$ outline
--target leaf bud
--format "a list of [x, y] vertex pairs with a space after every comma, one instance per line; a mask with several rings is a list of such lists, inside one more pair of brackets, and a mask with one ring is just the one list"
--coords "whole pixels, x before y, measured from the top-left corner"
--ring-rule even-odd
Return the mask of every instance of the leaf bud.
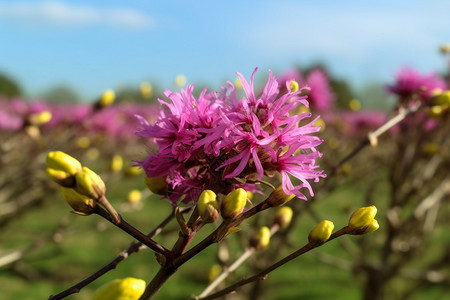
[[256, 249], [256, 250], [260, 250], [268, 246], [268, 243], [269, 245], [271, 235], [270, 230], [267, 226], [264, 226], [260, 228], [260, 229], [256, 235], [256, 236], [251, 239], [250, 245]]
[[292, 219], [293, 214], [293, 210], [288, 206], [284, 206], [279, 209], [278, 210], [275, 215], [274, 223], [279, 225], [281, 229], [286, 228], [290, 223]]
[[64, 187], [72, 187], [75, 183], [75, 174], [81, 171], [82, 167], [80, 162], [74, 158], [67, 154], [61, 151], [53, 151], [48, 153], [46, 160], [47, 167], [46, 172], [48, 177], [60, 185]]

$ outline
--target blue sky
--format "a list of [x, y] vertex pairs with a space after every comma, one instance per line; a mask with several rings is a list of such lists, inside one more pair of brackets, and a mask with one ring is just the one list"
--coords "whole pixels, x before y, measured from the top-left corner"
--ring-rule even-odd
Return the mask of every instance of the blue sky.
[[260, 68], [259, 76], [266, 78], [268, 68], [278, 73], [296, 66], [308, 66], [316, 62], [323, 62], [328, 65], [333, 75], [347, 79], [357, 87], [373, 80], [389, 82], [400, 66], [412, 66], [424, 72], [444, 70], [444, 61], [437, 51], [440, 44], [450, 42], [450, 1], [390, 1], [386, 0], [368, 1], [263, 1], [208, 1], [204, 0], [182, 1], [110, 0], [104, 1], [32, 0], [0, 1], [0, 71], [16, 78], [29, 96], [38, 94], [57, 84], [66, 84], [73, 88], [85, 99], [92, 99], [106, 89], [125, 85], [137, 86], [143, 81], [150, 81], [169, 88], [173, 87], [173, 79], [178, 74], [184, 74], [190, 82], [206, 84], [216, 88], [227, 80], [234, 80], [237, 70], [248, 77], [256, 66]]

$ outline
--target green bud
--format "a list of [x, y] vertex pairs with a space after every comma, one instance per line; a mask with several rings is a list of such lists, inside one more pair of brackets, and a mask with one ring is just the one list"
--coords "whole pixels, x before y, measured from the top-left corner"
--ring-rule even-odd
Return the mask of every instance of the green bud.
[[282, 186], [280, 186], [275, 190], [273, 191], [265, 201], [268, 204], [273, 207], [280, 206], [286, 203], [295, 197], [295, 195], [294, 194], [288, 195], [283, 191]]
[[75, 213], [82, 215], [88, 215], [92, 214], [95, 210], [97, 205], [94, 199], [88, 197], [84, 195], [79, 194], [74, 189], [61, 187], [60, 193], [62, 197], [73, 209]]
[[327, 241], [330, 237], [334, 228], [334, 223], [328, 220], [324, 220], [315, 227], [309, 234], [308, 238], [310, 245], [314, 246], [318, 246], [321, 245]]
[[214, 222], [218, 219], [219, 215], [219, 205], [216, 199], [216, 195], [213, 191], [209, 190], [204, 190], [200, 195], [197, 204], [198, 210], [201, 217], [204, 223], [210, 223]]
[[241, 214], [247, 202], [247, 193], [243, 188], [238, 188], [227, 195], [222, 202], [221, 209], [221, 214], [224, 219], [232, 219], [236, 217]]
[[100, 176], [88, 168], [84, 166], [81, 171], [77, 173], [75, 177], [76, 181], [76, 186], [73, 188], [79, 193], [85, 195], [94, 199], [98, 199], [105, 195], [105, 185], [103, 181]]

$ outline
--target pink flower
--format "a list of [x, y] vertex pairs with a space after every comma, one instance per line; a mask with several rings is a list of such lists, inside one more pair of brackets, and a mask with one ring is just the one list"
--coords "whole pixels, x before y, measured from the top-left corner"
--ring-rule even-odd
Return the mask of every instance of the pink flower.
[[[317, 171], [318, 166], [314, 160], [322, 155], [314, 148], [322, 142], [318, 137], [309, 135], [320, 130], [311, 123], [299, 127], [299, 121], [312, 115], [308, 113], [290, 116], [290, 111], [300, 104], [309, 106], [305, 96], [299, 96], [306, 87], [295, 92], [291, 92], [288, 81], [286, 85], [286, 93], [280, 95], [278, 82], [269, 70], [269, 77], [261, 95], [255, 95], [254, 82], [255, 69], [248, 83], [242, 74], [237, 73], [241, 81], [246, 97], [237, 99], [233, 83], [227, 82], [229, 92], [224, 86], [219, 93], [208, 93], [206, 88], [197, 99], [192, 94], [194, 86], [190, 85], [180, 93], [164, 92], [171, 102], [159, 100], [167, 109], [161, 112], [155, 124], [151, 125], [143, 118], [138, 116], [142, 129], [136, 135], [153, 139], [159, 147], [158, 153], [150, 156], [140, 163], [148, 177], [166, 177], [166, 181], [169, 185], [169, 192], [166, 197], [174, 204], [183, 197], [183, 202], [196, 201], [199, 194], [205, 189], [210, 189], [218, 193], [225, 193], [248, 180], [261, 179], [264, 175], [272, 176], [278, 171], [282, 176], [282, 185], [285, 192], [306, 199], [300, 189], [306, 187], [313, 196], [313, 192], [308, 180], [318, 181], [320, 177], [325, 177], [324, 171]], [[290, 176], [298, 179], [302, 184], [294, 185]]]
[[419, 73], [413, 69], [408, 67], [403, 67], [396, 75], [396, 83], [387, 87], [390, 92], [398, 95], [405, 98], [411, 96], [415, 93], [422, 97], [422, 100], [425, 101], [429, 99], [435, 89], [446, 90], [446, 84], [444, 80], [436, 75], [432, 73], [424, 75]]

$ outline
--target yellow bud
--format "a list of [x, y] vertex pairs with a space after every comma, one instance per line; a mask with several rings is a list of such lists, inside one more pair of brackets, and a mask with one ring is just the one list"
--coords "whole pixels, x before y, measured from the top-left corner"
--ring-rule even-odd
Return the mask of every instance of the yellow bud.
[[440, 50], [441, 53], [444, 54], [450, 53], [450, 43], [446, 43], [446, 44], [441, 45]]
[[70, 187], [74, 186], [75, 182], [75, 174], [80, 171], [82, 167], [79, 161], [63, 152], [59, 151], [53, 151], [48, 153], [46, 160], [47, 167], [46, 172], [48, 177], [60, 185], [66, 187]]
[[141, 82], [140, 89], [141, 95], [144, 99], [148, 99], [152, 97], [153, 93], [153, 88], [151, 84], [147, 82], [143, 82], [142, 84]]
[[91, 143], [90, 138], [86, 136], [81, 136], [83, 137], [79, 137], [76, 141], [78, 147], [84, 149], [88, 148], [89, 147]]
[[142, 173], [142, 168], [137, 166], [130, 166], [132, 167], [128, 167], [125, 171], [125, 175], [128, 176], [134, 176], [138, 175]]
[[446, 91], [434, 93], [434, 94], [430, 99], [429, 101], [430, 105], [434, 106], [449, 105], [450, 105], [450, 90], [446, 90]]
[[367, 231], [370, 227], [373, 231], [379, 228], [377, 221], [374, 218], [377, 212], [376, 206], [372, 205], [373, 206], [359, 208], [352, 214], [349, 220], [348, 227], [348, 233], [356, 235], [363, 234], [372, 231]]
[[295, 195], [294, 194], [288, 195], [283, 191], [282, 186], [280, 186], [275, 190], [273, 191], [265, 201], [265, 202], [271, 206], [280, 206], [286, 203], [295, 197]]
[[221, 265], [217, 264], [213, 264], [210, 269], [208, 273], [208, 280], [209, 282], [213, 282], [221, 273], [222, 272], [222, 268]]
[[98, 159], [100, 155], [100, 153], [99, 149], [95, 148], [96, 147], [91, 147], [86, 151], [86, 155], [89, 160], [94, 161]]
[[96, 205], [95, 200], [84, 195], [79, 194], [74, 189], [61, 187], [60, 193], [62, 198], [72, 207], [75, 213], [82, 215], [89, 215], [95, 211]]
[[167, 194], [168, 186], [166, 180], [166, 178], [162, 177], [145, 177], [144, 181], [147, 186], [149, 190], [155, 194], [161, 195], [165, 195]]
[[267, 226], [262, 226], [264, 227], [261, 227], [256, 236], [251, 240], [250, 245], [256, 249], [256, 250], [260, 250], [268, 246], [268, 243], [269, 245], [271, 235], [270, 230]]
[[106, 90], [102, 95], [98, 103], [99, 107], [103, 108], [112, 105], [115, 99], [115, 94], [113, 90]]
[[142, 199], [142, 194], [139, 190], [135, 189], [133, 189], [127, 194], [126, 201], [129, 203], [134, 204], [139, 203]]
[[122, 156], [116, 154], [115, 156], [114, 154], [111, 160], [110, 169], [113, 172], [118, 172], [122, 170], [123, 165], [123, 161]]
[[243, 88], [242, 83], [240, 79], [241, 78], [236, 78], [234, 82], [234, 86], [236, 90], [239, 90]]
[[325, 123], [322, 118], [319, 118], [319, 120], [318, 118], [314, 124], [315, 127], [319, 127], [320, 125], [320, 132], [323, 132], [324, 131], [326, 127]]
[[369, 224], [367, 228], [364, 232], [364, 233], [368, 233], [373, 232], [379, 229], [379, 225], [377, 220], [375, 219], [374, 218], [370, 224]]
[[81, 171], [77, 173], [75, 177], [76, 181], [76, 186], [73, 188], [79, 193], [85, 195], [94, 199], [98, 199], [105, 195], [105, 185], [103, 181], [100, 176], [88, 168], [84, 166]]
[[424, 144], [422, 148], [422, 152], [427, 155], [431, 156], [435, 154], [439, 151], [440, 148], [438, 144], [436, 143], [429, 142], [429, 143]]
[[254, 193], [250, 191], [247, 191], [247, 199], [250, 201], [253, 199]]
[[334, 223], [328, 220], [324, 220], [315, 227], [309, 234], [308, 238], [310, 245], [315, 246], [317, 246], [321, 245], [327, 241], [331, 235], [334, 228]]
[[102, 286], [96, 291], [94, 295], [93, 300], [138, 300], [145, 291], [146, 285], [145, 281], [140, 279], [128, 277], [127, 278], [114, 280]]
[[293, 214], [293, 210], [288, 206], [282, 206], [276, 213], [274, 223], [279, 225], [281, 229], [282, 228], [286, 228], [290, 223], [292, 219]]
[[297, 92], [299, 89], [299, 85], [297, 81], [293, 80], [292, 79], [289, 83], [289, 87], [292, 93], [293, 92]]
[[61, 151], [53, 151], [48, 153], [46, 160], [47, 166], [48, 168], [63, 171], [71, 175], [74, 175], [81, 170], [81, 163], [76, 159], [65, 153]]
[[174, 81], [176, 86], [179, 86], [180, 87], [185, 85], [187, 80], [185, 76], [182, 74], [180, 74], [176, 76]]
[[235, 218], [241, 214], [247, 202], [247, 194], [245, 190], [241, 188], [238, 188], [227, 195], [224, 199], [221, 206], [221, 214], [224, 219]]
[[218, 219], [219, 215], [219, 205], [216, 199], [216, 195], [213, 191], [209, 190], [204, 190], [200, 195], [197, 204], [198, 209], [200, 217], [201, 217], [204, 223], [210, 223], [214, 222]]
[[39, 126], [49, 122], [51, 120], [52, 116], [51, 112], [47, 111], [43, 111], [43, 112], [31, 114], [28, 119], [29, 123], [32, 125]]
[[352, 99], [351, 101], [350, 99], [349, 106], [350, 110], [355, 111], [359, 111], [361, 109], [361, 105], [360, 101], [356, 99]]

